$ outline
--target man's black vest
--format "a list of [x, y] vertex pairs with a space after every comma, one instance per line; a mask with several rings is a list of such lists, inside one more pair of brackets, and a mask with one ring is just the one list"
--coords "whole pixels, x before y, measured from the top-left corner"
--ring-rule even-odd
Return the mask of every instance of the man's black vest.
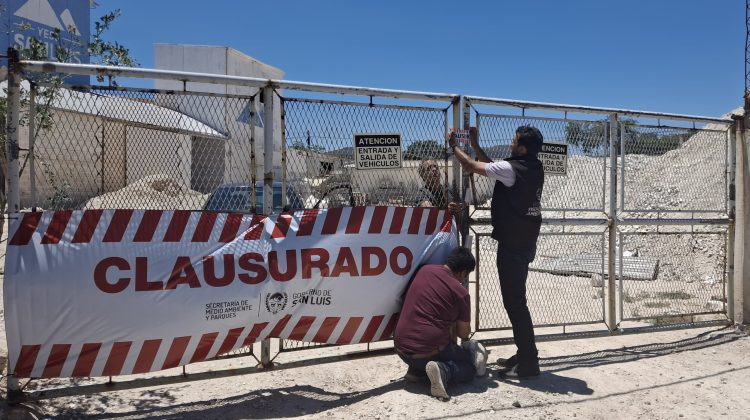
[[541, 198], [544, 181], [544, 174], [542, 162], [535, 158], [529, 158], [523, 157], [512, 157], [505, 160], [513, 167], [516, 179], [512, 187], [506, 187], [501, 181], [496, 181], [493, 193], [491, 209], [491, 217], [493, 228], [492, 237], [499, 241], [500, 248], [524, 251], [534, 250], [541, 226]]

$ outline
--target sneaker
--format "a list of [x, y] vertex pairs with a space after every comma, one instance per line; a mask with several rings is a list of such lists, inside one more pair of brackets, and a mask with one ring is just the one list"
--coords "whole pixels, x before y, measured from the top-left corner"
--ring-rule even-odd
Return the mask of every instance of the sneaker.
[[446, 380], [441, 362], [431, 361], [427, 363], [427, 364], [425, 369], [431, 384], [431, 396], [444, 399], [449, 399], [449, 396], [446, 390], [445, 385]]
[[538, 377], [540, 375], [540, 371], [538, 365], [528, 366], [524, 366], [516, 364], [506, 370], [499, 373], [500, 377], [511, 379], [530, 379]]
[[508, 358], [498, 358], [497, 360], [497, 364], [501, 367], [507, 369], [509, 369], [513, 367], [518, 364], [518, 358], [516, 354], [515, 354]]
[[477, 377], [481, 377], [485, 375], [486, 371], [487, 357], [487, 351], [485, 347], [479, 342], [474, 340], [469, 340], [462, 343], [465, 349], [470, 352], [471, 356], [472, 362], [475, 368]]

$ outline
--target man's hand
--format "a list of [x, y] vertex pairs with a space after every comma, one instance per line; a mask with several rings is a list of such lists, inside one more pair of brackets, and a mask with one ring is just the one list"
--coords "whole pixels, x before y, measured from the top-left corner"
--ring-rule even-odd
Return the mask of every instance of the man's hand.
[[462, 207], [463, 207], [461, 203], [457, 202], [452, 202], [448, 204], [448, 210], [451, 214], [455, 216], [459, 216], [461, 215]]
[[456, 146], [457, 143], [455, 131], [456, 130], [452, 129], [451, 130], [448, 136], [448, 142], [449, 146], [451, 149]]

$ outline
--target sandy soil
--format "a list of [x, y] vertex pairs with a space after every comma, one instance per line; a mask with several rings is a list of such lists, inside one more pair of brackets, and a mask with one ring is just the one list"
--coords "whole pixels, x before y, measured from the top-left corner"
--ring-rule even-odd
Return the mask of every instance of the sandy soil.
[[[109, 389], [101, 379], [33, 381], [27, 388], [28, 401], [21, 405], [1, 407], [3, 418], [16, 419], [39, 418], [162, 418], [207, 419], [312, 417], [319, 418], [446, 418], [459, 417], [482, 418], [628, 418], [747, 418], [750, 408], [746, 387], [750, 380], [750, 341], [746, 334], [734, 328], [714, 327], [654, 333], [540, 343], [543, 373], [540, 378], [530, 381], [504, 381], [497, 378], [495, 365], [491, 366], [490, 374], [471, 383], [450, 387], [451, 399], [445, 403], [429, 397], [427, 384], [405, 382], [402, 378], [405, 368], [396, 356], [388, 354], [307, 366], [298, 362], [300, 357], [308, 357], [317, 350], [282, 354], [276, 359], [277, 370], [257, 372], [251, 357], [191, 365], [185, 378], [176, 370], [121, 378]], [[509, 346], [492, 346], [492, 360], [511, 351]]]

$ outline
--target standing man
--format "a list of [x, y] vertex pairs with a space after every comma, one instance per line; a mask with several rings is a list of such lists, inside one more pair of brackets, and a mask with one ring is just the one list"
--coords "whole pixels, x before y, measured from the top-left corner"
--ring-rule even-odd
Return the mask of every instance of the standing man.
[[470, 142], [477, 155], [476, 162], [458, 146], [453, 132], [449, 138], [449, 145], [465, 170], [485, 176], [496, 181], [491, 204], [492, 237], [498, 241], [497, 254], [497, 266], [503, 303], [512, 325], [514, 340], [518, 353], [507, 359], [499, 359], [498, 364], [505, 368], [500, 373], [509, 378], [520, 378], [535, 377], [539, 375], [538, 351], [536, 347], [533, 326], [526, 298], [526, 284], [529, 263], [535, 258], [537, 240], [541, 225], [541, 198], [544, 181], [543, 165], [537, 156], [542, 146], [543, 136], [537, 128], [529, 126], [519, 126], [512, 141], [511, 157], [494, 163], [479, 146], [476, 128], [470, 128]]
[[[484, 376], [486, 366], [486, 352], [480, 343], [469, 340], [471, 311], [469, 291], [462, 284], [468, 281], [468, 275], [474, 270], [476, 263], [471, 251], [459, 246], [450, 253], [444, 265], [424, 265], [417, 272], [407, 291], [394, 335], [394, 345], [399, 356], [408, 366], [408, 375], [427, 376], [431, 384], [431, 395], [443, 399], [450, 398], [445, 387], [452, 382], [466, 382], [472, 380], [475, 375]], [[450, 329], [455, 323], [457, 327], [457, 334], [463, 341], [463, 346], [459, 346], [451, 340]]]

